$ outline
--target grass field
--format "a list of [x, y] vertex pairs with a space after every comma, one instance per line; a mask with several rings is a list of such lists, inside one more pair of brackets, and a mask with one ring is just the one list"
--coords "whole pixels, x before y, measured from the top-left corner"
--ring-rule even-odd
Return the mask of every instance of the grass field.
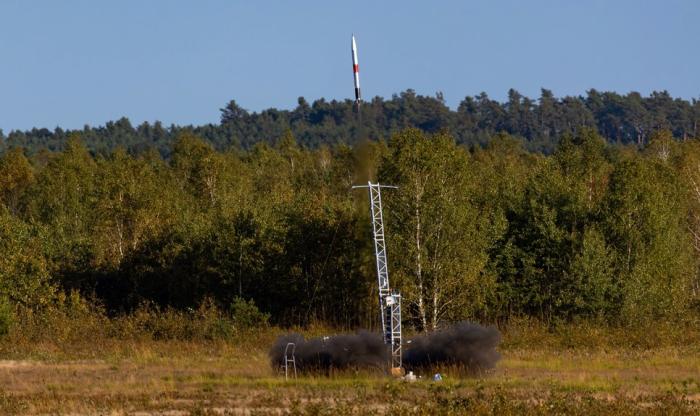
[[104, 414], [108, 415], [295, 414], [606, 414], [700, 414], [700, 348], [699, 344], [643, 346], [607, 344], [590, 335], [588, 344], [574, 348], [567, 347], [571, 337], [541, 333], [506, 334], [500, 350], [503, 356], [496, 369], [486, 374], [470, 377], [459, 376], [446, 369], [444, 382], [429, 382], [431, 374], [411, 384], [375, 373], [346, 371], [326, 377], [306, 375], [287, 382], [269, 366], [266, 351], [279, 331], [271, 330], [230, 341], [145, 341], [91, 340], [89, 336], [68, 346], [51, 343], [23, 344], [4, 342], [0, 348], [4, 360], [0, 361], [0, 414]]

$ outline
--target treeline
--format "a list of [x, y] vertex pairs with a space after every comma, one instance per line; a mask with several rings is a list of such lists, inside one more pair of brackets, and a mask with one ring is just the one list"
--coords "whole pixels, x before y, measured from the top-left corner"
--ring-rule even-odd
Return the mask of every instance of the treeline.
[[[385, 139], [406, 128], [415, 127], [429, 133], [448, 131], [458, 143], [470, 146], [483, 145], [495, 134], [504, 132], [520, 139], [528, 150], [551, 153], [563, 134], [573, 134], [582, 128], [593, 128], [610, 143], [646, 145], [655, 131], [668, 129], [677, 140], [697, 137], [700, 118], [700, 100], [689, 101], [671, 97], [666, 91], [654, 92], [646, 98], [635, 92], [624, 95], [590, 89], [585, 96], [554, 97], [551, 91], [543, 89], [538, 99], [528, 98], [511, 89], [506, 102], [499, 102], [488, 97], [485, 93], [464, 99], [455, 111], [446, 106], [441, 93], [433, 97], [417, 95], [414, 91], [408, 90], [387, 100], [377, 97], [363, 104], [360, 118], [354, 113], [352, 100], [328, 102], [321, 98], [310, 104], [301, 96], [294, 110], [269, 109], [259, 112], [248, 112], [232, 100], [221, 111], [221, 123], [198, 126], [164, 126], [159, 122], [142, 124], [134, 127], [126, 117], [99, 127], [87, 127], [78, 131], [91, 152], [107, 156], [119, 146], [131, 154], [140, 154], [154, 147], [164, 157], [169, 157], [174, 139], [185, 132], [199, 136], [220, 152], [233, 147], [249, 150], [258, 142], [276, 143], [289, 130], [303, 146], [316, 148], [322, 145], [355, 144], [362, 138]], [[0, 149], [16, 146], [24, 147], [33, 153], [44, 148], [53, 151], [63, 150], [67, 138], [74, 132], [56, 127], [53, 131], [45, 128], [10, 132], [5, 136], [0, 130]]]
[[17, 146], [0, 157], [0, 298], [36, 311], [50, 306], [60, 294], [74, 291], [103, 305], [112, 314], [126, 314], [145, 305], [186, 310], [211, 301], [224, 309], [242, 299], [251, 300], [278, 325], [304, 325], [315, 322], [345, 327], [376, 326], [376, 281], [370, 235], [367, 195], [350, 187], [374, 179], [400, 188], [384, 192], [392, 285], [403, 292], [406, 323], [420, 330], [458, 319], [505, 320], [515, 316], [532, 316], [547, 322], [587, 319], [621, 325], [698, 317], [700, 241], [700, 143], [694, 140], [676, 141], [668, 131], [655, 134], [643, 149], [610, 145], [592, 129], [580, 129], [574, 134], [563, 136], [555, 152], [548, 156], [526, 151], [520, 140], [504, 134], [495, 137], [483, 148], [465, 149], [450, 134], [408, 129], [393, 135], [388, 142], [360, 141], [354, 146], [305, 148], [288, 132], [274, 147], [261, 142], [247, 150], [216, 151], [205, 139], [183, 132], [174, 141], [167, 160], [154, 150], [131, 155], [120, 148], [106, 155], [92, 155], [75, 132], [61, 151], [32, 153]]

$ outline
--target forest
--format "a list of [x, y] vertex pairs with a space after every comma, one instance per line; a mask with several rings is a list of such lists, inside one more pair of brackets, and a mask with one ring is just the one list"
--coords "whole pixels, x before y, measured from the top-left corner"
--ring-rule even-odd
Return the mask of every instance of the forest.
[[184, 131], [198, 136], [221, 152], [233, 147], [249, 150], [258, 142], [274, 142], [290, 130], [301, 146], [317, 149], [321, 145], [334, 146], [340, 144], [354, 145], [362, 139], [383, 140], [404, 129], [414, 127], [429, 133], [449, 131], [457, 143], [468, 147], [483, 146], [497, 133], [505, 132], [521, 141], [527, 150], [550, 154], [564, 134], [571, 134], [583, 127], [596, 129], [609, 143], [647, 145], [654, 131], [669, 130], [676, 139], [698, 137], [698, 122], [700, 118], [700, 101], [675, 98], [665, 91], [653, 92], [647, 97], [633, 91], [624, 95], [613, 92], [602, 92], [592, 89], [583, 96], [555, 97], [550, 90], [542, 89], [539, 99], [529, 98], [512, 89], [508, 91], [507, 100], [501, 103], [484, 93], [465, 97], [454, 111], [447, 106], [442, 93], [438, 92], [434, 97], [418, 95], [409, 89], [388, 99], [376, 97], [362, 105], [360, 123], [353, 110], [354, 102], [319, 99], [310, 104], [301, 96], [293, 110], [280, 110], [272, 108], [258, 112], [249, 112], [232, 100], [221, 109], [220, 123], [197, 126], [164, 126], [161, 122], [143, 123], [134, 127], [126, 117], [97, 127], [86, 126], [80, 130], [36, 128], [26, 131], [0, 132], [0, 149], [21, 146], [31, 153], [44, 149], [59, 151], [64, 149], [67, 139], [73, 133], [79, 133], [91, 153], [108, 156], [117, 148], [122, 148], [131, 154], [138, 154], [153, 148], [167, 158], [173, 150], [172, 143]]
[[250, 114], [231, 103], [222, 110], [221, 125], [164, 129], [160, 124], [131, 127], [127, 119], [79, 131], [11, 132], [4, 140], [0, 170], [0, 310], [42, 312], [72, 296], [101, 307], [108, 316], [125, 316], [145, 308], [186, 312], [210, 303], [221, 310], [252, 308], [263, 320], [283, 327], [321, 324], [338, 328], [375, 327], [377, 308], [367, 195], [350, 187], [370, 180], [399, 186], [384, 193], [392, 285], [403, 292], [406, 324], [420, 332], [454, 321], [504, 322], [516, 317], [529, 317], [545, 323], [591, 321], [615, 326], [696, 320], [700, 309], [700, 144], [694, 137], [700, 106], [658, 92], [647, 98], [590, 91], [587, 97], [555, 99], [544, 89], [538, 104], [511, 91], [509, 103], [496, 104], [485, 96], [465, 100], [454, 113], [439, 98], [420, 97], [409, 91], [387, 101], [376, 99], [363, 107], [361, 130], [349, 103], [316, 101], [311, 107], [301, 99], [295, 111]]

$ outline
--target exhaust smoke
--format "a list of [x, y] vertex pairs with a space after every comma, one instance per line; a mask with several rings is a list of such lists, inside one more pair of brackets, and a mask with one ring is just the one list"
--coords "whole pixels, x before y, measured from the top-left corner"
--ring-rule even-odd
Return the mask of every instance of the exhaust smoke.
[[295, 358], [297, 371], [301, 372], [318, 371], [326, 371], [333, 369], [384, 367], [389, 359], [389, 352], [381, 337], [377, 334], [366, 331], [361, 331], [356, 334], [348, 335], [338, 335], [327, 337], [306, 339], [300, 334], [296, 333], [280, 336], [268, 353], [273, 367], [278, 368], [283, 365], [285, 349], [288, 342], [296, 343]]
[[499, 331], [494, 327], [485, 327], [467, 322], [460, 322], [449, 327], [412, 338], [404, 351], [403, 364], [408, 370], [417, 370], [449, 365], [461, 367], [468, 373], [475, 373], [494, 368], [501, 355], [495, 350], [501, 338]]
[[[404, 347], [404, 367], [410, 370], [430, 369], [452, 365], [459, 366], [469, 373], [475, 373], [494, 368], [501, 355], [495, 350], [501, 338], [499, 331], [493, 327], [485, 327], [467, 322], [460, 322], [444, 329], [417, 336], [407, 341]], [[288, 342], [296, 343], [295, 357], [297, 370], [301, 372], [327, 372], [333, 369], [364, 368], [384, 369], [390, 358], [389, 350], [379, 334], [361, 331], [355, 334], [305, 339], [301, 334], [296, 333], [280, 336], [269, 351], [269, 356], [273, 367], [278, 368], [283, 365], [285, 348]]]

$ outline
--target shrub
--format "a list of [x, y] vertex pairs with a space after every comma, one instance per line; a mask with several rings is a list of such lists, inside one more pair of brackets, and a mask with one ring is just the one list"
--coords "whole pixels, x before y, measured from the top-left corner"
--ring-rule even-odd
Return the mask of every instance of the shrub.
[[265, 327], [269, 326], [270, 314], [261, 312], [252, 299], [247, 301], [241, 298], [236, 298], [232, 303], [230, 307], [231, 314], [235, 324], [238, 329], [248, 329], [258, 327]]
[[115, 328], [112, 336], [116, 338], [125, 339], [184, 340], [210, 340], [231, 339], [235, 334], [233, 321], [217, 307], [211, 298], [205, 298], [196, 309], [191, 308], [180, 310], [168, 307], [162, 309], [157, 305], [150, 303], [143, 303], [133, 313], [112, 319]]
[[8, 334], [14, 319], [13, 313], [12, 306], [8, 300], [4, 297], [0, 299], [0, 336], [4, 336]]

